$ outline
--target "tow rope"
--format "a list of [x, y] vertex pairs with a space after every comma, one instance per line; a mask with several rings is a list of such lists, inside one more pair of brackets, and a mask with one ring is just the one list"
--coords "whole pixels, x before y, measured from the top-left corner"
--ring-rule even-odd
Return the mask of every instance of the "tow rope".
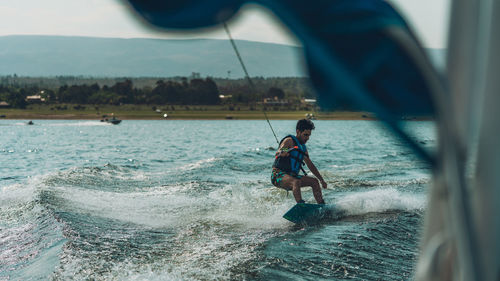
[[[223, 22], [223, 25], [226, 32], [228, 36], [232, 46], [240, 63], [245, 74], [247, 80], [250, 86], [253, 93], [257, 93], [256, 87], [255, 86], [249, 75], [245, 65], [241, 57], [237, 47], [231, 35], [228, 27], [226, 23], [227, 22]], [[263, 112], [266, 119], [278, 145], [279, 147], [279, 142], [274, 130], [270, 122], [266, 112], [263, 107]]]
[[[223, 25], [232, 46], [238, 59], [245, 74], [245, 76], [248, 82], [253, 93], [257, 93], [256, 87], [255, 86], [249, 75], [245, 65], [243, 61], [236, 45], [232, 37], [226, 22], [223, 22]], [[266, 112], [263, 107], [262, 111], [263, 111], [264, 115], [269, 126], [274, 136], [279, 149], [280, 142], [279, 142], [274, 130], [270, 122]], [[307, 176], [306, 172], [302, 166], [305, 163], [302, 161], [300, 169], [301, 169], [303, 173]]]

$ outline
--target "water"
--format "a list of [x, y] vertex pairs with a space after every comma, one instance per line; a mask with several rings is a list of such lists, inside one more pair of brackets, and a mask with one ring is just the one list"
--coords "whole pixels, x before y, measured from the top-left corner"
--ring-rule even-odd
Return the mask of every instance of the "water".
[[[124, 280], [409, 280], [415, 266], [420, 228], [426, 203], [426, 192], [430, 177], [430, 169], [374, 121], [317, 121], [308, 148], [312, 159], [330, 186], [324, 193], [326, 201], [345, 212], [338, 220], [327, 218], [316, 225], [296, 226], [281, 217], [295, 203], [292, 196], [270, 185], [270, 171], [276, 143], [265, 121], [125, 121], [116, 126], [93, 121], [36, 121], [32, 127], [15, 120], [1, 120], [0, 128], [0, 279], [63, 280], [71, 279]], [[434, 124], [430, 122], [410, 122], [407, 126], [427, 148], [435, 145]], [[272, 121], [273, 126], [280, 136], [294, 132], [295, 121]], [[312, 192], [307, 189], [302, 192], [306, 201], [313, 202]]]

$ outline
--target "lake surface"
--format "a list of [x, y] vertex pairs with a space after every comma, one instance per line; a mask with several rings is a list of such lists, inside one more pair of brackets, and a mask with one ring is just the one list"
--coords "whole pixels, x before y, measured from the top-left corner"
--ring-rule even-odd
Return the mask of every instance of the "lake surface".
[[[307, 145], [311, 158], [330, 186], [324, 193], [326, 203], [342, 211], [342, 216], [325, 218], [316, 225], [296, 226], [281, 217], [295, 203], [292, 196], [270, 184], [271, 167], [277, 145], [266, 121], [221, 120], [217, 121], [125, 121], [116, 126], [94, 121], [64, 121], [34, 120], [35, 125], [29, 126], [19, 120], [0, 120], [0, 279], [63, 280], [73, 279], [124, 280], [410, 280], [417, 256], [419, 235], [427, 200], [426, 196], [431, 169], [375, 121], [315, 121], [316, 127]], [[435, 145], [435, 127], [433, 122], [410, 122], [406, 124], [419, 142], [430, 149]], [[279, 137], [294, 133], [295, 121], [270, 121]], [[311, 189], [304, 189], [303, 196], [307, 202], [314, 202]]]

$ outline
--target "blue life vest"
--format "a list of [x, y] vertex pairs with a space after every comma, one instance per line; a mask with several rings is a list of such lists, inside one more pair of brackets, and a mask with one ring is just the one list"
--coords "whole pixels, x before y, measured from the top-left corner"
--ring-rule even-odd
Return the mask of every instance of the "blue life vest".
[[294, 147], [288, 151], [290, 155], [285, 157], [281, 156], [277, 156], [273, 165], [273, 167], [285, 172], [286, 173], [292, 175], [298, 175], [303, 164], [304, 155], [306, 154], [307, 150], [306, 145], [300, 143], [296, 137], [292, 135], [289, 135], [281, 140], [280, 145], [286, 138], [291, 137], [294, 143]]

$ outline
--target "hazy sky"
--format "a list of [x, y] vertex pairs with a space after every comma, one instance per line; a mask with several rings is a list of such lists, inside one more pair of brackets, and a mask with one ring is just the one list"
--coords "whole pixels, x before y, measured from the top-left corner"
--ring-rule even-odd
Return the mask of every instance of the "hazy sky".
[[[116, 0], [0, 0], [0, 35], [27, 34], [60, 35], [68, 35], [129, 38], [138, 37], [169, 38], [216, 38], [227, 39], [226, 34], [220, 29], [187, 34], [171, 33], [161, 33], [147, 28], [136, 20], [122, 1]], [[415, 30], [426, 47], [440, 48], [445, 47], [447, 37], [449, 4], [450, 0], [393, 0], [392, 2], [406, 17]], [[243, 9], [238, 18], [230, 23], [231, 32], [234, 38], [257, 41], [291, 44], [299, 44], [286, 31], [284, 27], [278, 23], [273, 15], [259, 7], [249, 6]]]

